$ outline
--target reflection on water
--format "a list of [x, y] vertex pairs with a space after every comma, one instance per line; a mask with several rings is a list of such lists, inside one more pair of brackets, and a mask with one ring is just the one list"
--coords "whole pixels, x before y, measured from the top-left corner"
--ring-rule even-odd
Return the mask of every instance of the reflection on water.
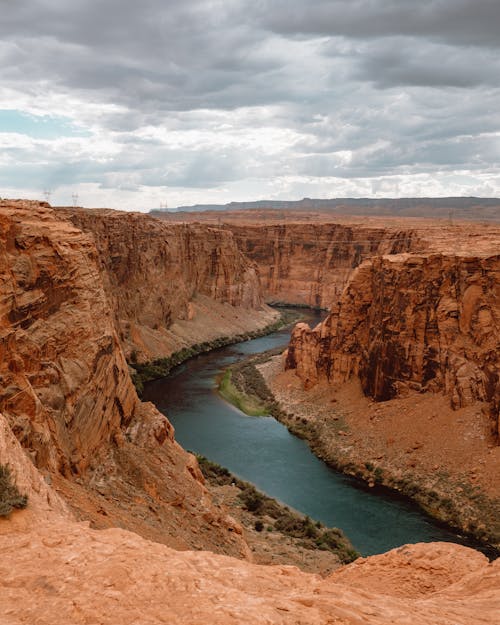
[[[176, 431], [176, 437], [182, 446], [203, 455], [224, 466], [244, 480], [250, 481], [267, 494], [325, 524], [342, 528], [362, 555], [380, 553], [409, 542], [459, 541], [455, 535], [437, 526], [414, 507], [399, 499], [366, 490], [356, 481], [331, 469], [312, 454], [305, 442], [290, 434], [286, 428], [271, 417], [248, 417], [219, 397], [215, 391], [215, 376], [225, 367], [247, 355], [287, 345], [290, 330], [281, 330], [268, 336], [241, 343], [198, 356], [180, 366], [167, 378], [149, 383], [146, 388], [144, 399], [155, 403], [159, 410], [167, 414]], [[316, 313], [308, 313], [311, 325], [321, 319]]]

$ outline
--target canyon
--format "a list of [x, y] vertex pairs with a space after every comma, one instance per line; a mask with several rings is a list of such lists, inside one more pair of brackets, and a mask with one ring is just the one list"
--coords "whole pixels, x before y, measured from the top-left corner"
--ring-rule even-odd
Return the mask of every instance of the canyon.
[[315, 452], [336, 468], [370, 482], [386, 485], [410, 496], [434, 516], [497, 546], [500, 542], [500, 494], [495, 476], [500, 468], [499, 445], [500, 375], [500, 311], [499, 270], [500, 228], [494, 223], [486, 224], [413, 218], [342, 216], [331, 223], [331, 214], [295, 212], [285, 216], [277, 210], [255, 210], [223, 213], [208, 212], [161, 215], [162, 219], [216, 224], [232, 232], [244, 251], [258, 266], [266, 301], [317, 306], [330, 310], [327, 319], [314, 330], [301, 323], [294, 330], [283, 362], [261, 370], [281, 404], [286, 426], [309, 439]]
[[[489, 564], [483, 555], [458, 545], [415, 545], [352, 563], [324, 579], [286, 566], [264, 567], [253, 564], [243, 531], [224, 506], [213, 502], [195, 458], [177, 445], [170, 421], [150, 404], [139, 401], [130, 377], [130, 363], [164, 357], [199, 343], [265, 329], [279, 317], [265, 302], [302, 303], [331, 309], [325, 322], [313, 330], [297, 325], [286, 357], [274, 360], [274, 377], [305, 404], [316, 391], [341, 406], [345, 389], [358, 385], [350, 396], [368, 411], [379, 405], [391, 420], [392, 438], [406, 437], [391, 406], [444, 398], [447, 416], [459, 413], [469, 432], [479, 428], [481, 437], [471, 443], [481, 463], [473, 481], [494, 496], [498, 425], [498, 246], [500, 229], [495, 226], [430, 225], [419, 221], [344, 218], [337, 223], [242, 223], [239, 217], [223, 223], [168, 223], [143, 215], [104, 210], [54, 209], [46, 203], [0, 200], [1, 359], [0, 459], [11, 467], [19, 489], [28, 495], [28, 507], [0, 520], [2, 615], [6, 623], [164, 622], [179, 623], [390, 623], [494, 623], [500, 607], [498, 561]], [[439, 436], [448, 436], [445, 422]], [[329, 409], [324, 419], [337, 416]]]
[[183, 348], [228, 334], [236, 334], [258, 329], [277, 320], [277, 313], [264, 305], [256, 267], [240, 250], [231, 234], [209, 225], [191, 224], [167, 224], [142, 214], [105, 210], [58, 209], [57, 214], [66, 217], [77, 227], [91, 236], [95, 244], [105, 292], [114, 314], [115, 328], [128, 358], [134, 350], [139, 359], [148, 360], [168, 355]]
[[[240, 528], [225, 512], [212, 504], [195, 460], [175, 443], [173, 429], [167, 419], [151, 405], [139, 402], [117, 331], [119, 314], [111, 306], [104, 286], [106, 275], [100, 265], [100, 258], [92, 238], [48, 206], [34, 202], [2, 202], [0, 203], [2, 304], [1, 309], [1, 350], [0, 373], [2, 381], [0, 408], [17, 438], [30, 455], [34, 464], [67, 500], [79, 518], [89, 519], [95, 527], [121, 526], [179, 548], [205, 547], [241, 556], [248, 552]], [[255, 311], [257, 322], [265, 325], [268, 313], [260, 321]]]

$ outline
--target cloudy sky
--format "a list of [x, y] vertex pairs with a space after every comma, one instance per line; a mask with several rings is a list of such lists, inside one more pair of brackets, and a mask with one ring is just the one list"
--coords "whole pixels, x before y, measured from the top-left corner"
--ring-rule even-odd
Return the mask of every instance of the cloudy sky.
[[0, 0], [0, 196], [43, 198], [43, 190], [50, 190], [52, 204], [70, 204], [75, 193], [79, 204], [145, 210], [168, 202], [168, 206], [263, 199], [299, 199], [303, 197], [382, 197], [464, 195], [500, 196], [500, 0], [83, 0]]

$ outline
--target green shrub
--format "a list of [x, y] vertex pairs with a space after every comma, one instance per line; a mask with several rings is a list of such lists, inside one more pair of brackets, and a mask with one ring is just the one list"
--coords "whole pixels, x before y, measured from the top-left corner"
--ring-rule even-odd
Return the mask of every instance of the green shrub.
[[239, 497], [246, 509], [250, 512], [257, 513], [261, 513], [264, 503], [264, 496], [252, 487], [248, 487], [240, 493]]
[[28, 499], [26, 495], [21, 495], [17, 487], [13, 481], [10, 469], [7, 465], [0, 465], [0, 516], [8, 516], [14, 508], [21, 509], [26, 507]]

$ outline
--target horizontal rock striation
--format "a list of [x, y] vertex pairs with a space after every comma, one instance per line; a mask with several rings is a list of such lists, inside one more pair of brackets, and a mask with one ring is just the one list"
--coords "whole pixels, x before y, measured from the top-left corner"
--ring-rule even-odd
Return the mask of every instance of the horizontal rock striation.
[[302, 304], [314, 307], [328, 308], [338, 300], [353, 271], [364, 259], [386, 253], [398, 253], [420, 248], [422, 244], [416, 232], [410, 228], [365, 227], [358, 225], [347, 225], [338, 223], [302, 224], [298, 223], [247, 225], [229, 223], [224, 226], [231, 230], [241, 250], [257, 264], [262, 287], [267, 301]]
[[247, 549], [238, 527], [212, 504], [195, 459], [175, 443], [172, 425], [153, 406], [139, 401], [129, 375], [128, 366], [115, 329], [115, 317], [104, 289], [99, 255], [92, 238], [47, 205], [34, 202], [2, 200], [0, 206], [0, 408], [12, 432], [29, 454], [34, 464], [54, 481], [77, 516], [91, 519], [96, 526], [103, 527], [119, 523], [123, 527], [130, 527], [149, 537], [183, 547], [208, 547], [239, 555], [245, 554]]
[[67, 217], [78, 227], [93, 236], [98, 252], [98, 260], [107, 296], [115, 315], [115, 323], [120, 339], [128, 354], [135, 350], [147, 358], [167, 355], [186, 342], [176, 343], [176, 323], [190, 321], [197, 334], [197, 342], [213, 338], [207, 323], [201, 318], [213, 308], [217, 309], [219, 316], [227, 316], [227, 327], [221, 327], [219, 335], [241, 332], [236, 321], [239, 307], [245, 311], [254, 311], [254, 325], [264, 325], [274, 318], [270, 311], [264, 309], [256, 266], [240, 252], [231, 233], [212, 226], [197, 224], [168, 224], [142, 214], [105, 210], [58, 209], [58, 213]]
[[338, 304], [323, 323], [312, 331], [304, 324], [298, 324], [292, 335], [286, 361], [287, 368], [296, 370], [306, 386], [312, 386], [323, 376], [334, 384], [343, 383], [354, 376], [359, 377], [365, 394], [378, 401], [388, 400], [409, 390], [445, 392], [454, 408], [464, 407], [478, 401], [487, 402], [490, 408], [494, 432], [498, 435], [498, 413], [500, 405], [500, 283], [498, 278], [500, 259], [498, 254], [465, 255], [429, 253], [388, 255], [366, 261], [355, 271]]

